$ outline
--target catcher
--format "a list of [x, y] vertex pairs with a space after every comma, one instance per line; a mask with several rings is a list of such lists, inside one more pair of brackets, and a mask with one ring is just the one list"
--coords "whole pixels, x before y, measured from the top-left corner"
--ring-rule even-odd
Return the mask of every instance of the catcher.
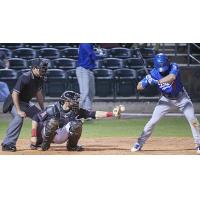
[[53, 143], [58, 144], [62, 144], [66, 142], [66, 149], [69, 151], [82, 151], [83, 147], [78, 145], [78, 142], [81, 136], [83, 123], [81, 119], [91, 118], [93, 119], [111, 117], [113, 116], [117, 118], [120, 118], [121, 111], [124, 111], [125, 107], [121, 105], [114, 108], [113, 112], [95, 111], [90, 111], [80, 108], [79, 109], [79, 105], [80, 95], [72, 91], [65, 91], [61, 96], [59, 101], [48, 107], [44, 110], [34, 116], [32, 123], [32, 131], [31, 144], [30, 146], [33, 151], [37, 149], [45, 151], [49, 149], [52, 142]]

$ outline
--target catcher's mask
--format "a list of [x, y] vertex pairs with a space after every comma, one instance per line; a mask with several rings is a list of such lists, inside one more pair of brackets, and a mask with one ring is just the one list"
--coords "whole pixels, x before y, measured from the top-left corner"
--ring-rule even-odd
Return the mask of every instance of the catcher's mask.
[[66, 91], [61, 95], [60, 100], [59, 102], [62, 107], [65, 102], [66, 101], [70, 102], [69, 108], [74, 111], [77, 111], [79, 108], [80, 94], [77, 93], [73, 91]]
[[46, 76], [49, 65], [50, 65], [49, 60], [41, 58], [37, 58], [33, 60], [32, 59], [31, 69], [35, 68], [38, 69], [39, 69], [39, 73], [40, 77], [41, 78], [45, 80], [46, 80]]

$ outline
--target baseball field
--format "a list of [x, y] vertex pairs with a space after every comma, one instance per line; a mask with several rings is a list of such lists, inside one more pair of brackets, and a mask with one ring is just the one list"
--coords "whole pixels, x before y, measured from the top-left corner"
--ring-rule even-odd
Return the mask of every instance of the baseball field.
[[[31, 128], [31, 121], [27, 119], [25, 120], [20, 137], [17, 143], [17, 147], [18, 151], [14, 153], [0, 151], [0, 154], [13, 155], [17, 154], [24, 155], [33, 155], [31, 154], [42, 155], [85, 155], [107, 155], [105, 154], [112, 155], [140, 155], [145, 154], [143, 155], [151, 154], [149, 155], [160, 154], [162, 155], [167, 154], [171, 155], [176, 154], [184, 155], [189, 154], [196, 154], [196, 151], [194, 149], [193, 139], [189, 125], [184, 117], [166, 117], [160, 121], [156, 127], [152, 136], [148, 141], [143, 148], [143, 151], [135, 153], [130, 152], [131, 145], [136, 141], [136, 139], [141, 132], [149, 117], [142, 118], [124, 119], [117, 120], [109, 119], [105, 120], [101, 120], [85, 121], [84, 124], [83, 133], [79, 143], [83, 145], [86, 151], [80, 152], [69, 152], [65, 150], [65, 144], [59, 145], [52, 144], [50, 150], [45, 152], [35, 150], [35, 151], [29, 149], [29, 143]], [[0, 140], [2, 141], [6, 131], [9, 121], [7, 117], [1, 117], [0, 124]]]

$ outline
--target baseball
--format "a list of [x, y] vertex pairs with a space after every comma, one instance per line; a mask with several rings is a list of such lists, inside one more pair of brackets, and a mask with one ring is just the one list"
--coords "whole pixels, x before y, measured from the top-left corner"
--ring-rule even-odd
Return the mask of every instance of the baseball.
[[125, 110], [125, 106], [124, 105], [120, 105], [120, 108], [123, 113]]

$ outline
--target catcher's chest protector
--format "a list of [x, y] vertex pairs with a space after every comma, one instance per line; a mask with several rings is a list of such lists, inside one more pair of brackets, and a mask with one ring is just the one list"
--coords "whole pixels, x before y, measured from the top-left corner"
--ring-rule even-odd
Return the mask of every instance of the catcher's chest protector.
[[60, 115], [59, 126], [60, 128], [67, 124], [68, 122], [73, 121], [76, 119], [77, 114], [75, 112], [71, 111], [67, 112], [67, 113], [63, 111], [60, 111]]

